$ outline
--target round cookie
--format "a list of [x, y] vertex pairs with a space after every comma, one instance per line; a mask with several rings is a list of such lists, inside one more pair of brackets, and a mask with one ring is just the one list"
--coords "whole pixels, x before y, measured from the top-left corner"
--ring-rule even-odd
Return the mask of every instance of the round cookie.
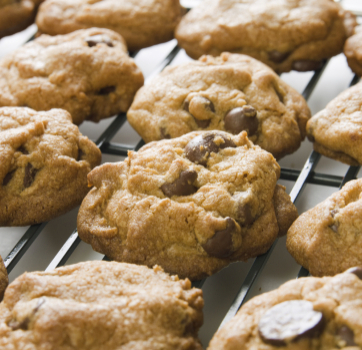
[[8, 276], [7, 271], [1, 256], [0, 257], [0, 302], [2, 301], [6, 287], [7, 287], [9, 281], [8, 280]]
[[308, 138], [313, 144], [314, 150], [323, 155], [337, 160], [350, 165], [362, 165], [362, 112], [361, 108], [362, 102], [362, 84], [360, 83], [351, 87], [343, 92], [330, 102], [325, 108], [310, 119], [307, 124], [307, 134]]
[[128, 47], [130, 51], [135, 51], [150, 46], [171, 40], [174, 36], [174, 31], [176, 26], [181, 18], [183, 11], [178, 0], [105, 0], [101, 1], [83, 0], [49, 0], [40, 7], [36, 22], [40, 31], [47, 34], [53, 35], [70, 33], [76, 30], [94, 27], [98, 27], [107, 28], [117, 32], [125, 38]]
[[352, 71], [358, 75], [362, 77], [362, 43], [361, 45], [362, 37], [362, 26], [355, 27], [355, 34], [348, 39], [345, 44], [344, 49], [344, 54], [346, 55], [348, 64]]
[[283, 236], [297, 216], [297, 211], [283, 187], [276, 184], [281, 170], [271, 154], [252, 144], [243, 132], [235, 136], [219, 131], [215, 132], [193, 132], [178, 138], [150, 143], [136, 152], [130, 152], [124, 162], [101, 165], [91, 172], [88, 177], [89, 184], [94, 186], [82, 203], [78, 216], [77, 224], [79, 237], [99, 252], [114, 260], [149, 265], [158, 264], [170, 273], [196, 280], [212, 274], [234, 261], [244, 261], [267, 251], [279, 234]]
[[300, 264], [307, 269], [312, 275], [317, 276], [335, 275], [353, 266], [362, 265], [362, 223], [360, 219], [362, 214], [362, 179], [358, 179], [347, 183], [341, 190], [335, 193], [317, 206], [302, 214], [294, 223], [288, 231], [287, 238], [287, 249], [296, 260]]
[[9, 285], [4, 301], [0, 305], [0, 349], [5, 350], [21, 349], [34, 350], [81, 350], [117, 350], [121, 349], [154, 350], [203, 350], [197, 337], [197, 332], [203, 321], [202, 309], [203, 305], [202, 291], [191, 287], [190, 280], [179, 280], [177, 276], [169, 276], [156, 266], [153, 270], [146, 267], [112, 262], [93, 261], [59, 268], [50, 272], [39, 272], [25, 273]]
[[306, 133], [305, 128], [310, 115], [310, 111], [303, 97], [279, 78], [270, 68], [250, 57], [244, 55], [224, 53], [219, 57], [206, 56], [197, 61], [184, 64], [179, 66], [167, 68], [149, 84], [139, 90], [127, 115], [128, 121], [136, 130], [146, 142], [168, 138], [174, 138], [195, 130], [225, 130], [234, 134], [246, 130], [251, 141], [271, 153], [278, 159], [297, 150]]
[[28, 108], [4, 107], [0, 109], [0, 226], [24, 226], [47, 221], [79, 205], [82, 200], [89, 190], [87, 180], [87, 174], [96, 166], [100, 164], [101, 158], [101, 153], [94, 143], [80, 133], [77, 126], [73, 124], [69, 113], [60, 109], [54, 109], [47, 112], [37, 112]]
[[351, 35], [356, 22], [354, 15], [344, 10], [339, 4], [329, 0], [212, 0], [202, 2], [185, 15], [176, 29], [175, 35], [181, 47], [185, 49], [188, 55], [196, 59], [205, 54], [217, 56], [225, 51], [249, 55], [265, 63], [280, 73], [292, 70], [305, 71], [318, 69], [322, 66], [323, 60], [342, 52], [344, 43], [347, 37]]
[[362, 324], [360, 320], [362, 312], [362, 266], [336, 276], [323, 278], [309, 277], [287, 282], [276, 290], [255, 297], [241, 307], [235, 317], [216, 333], [210, 343], [208, 350], [224, 349], [222, 350], [257, 349], [269, 350], [280, 349], [300, 350], [304, 349], [313, 350], [348, 349], [358, 350], [362, 348]]
[[0, 60], [0, 106], [26, 106], [36, 110], [48, 110], [52, 108], [62, 108], [71, 113], [74, 123], [78, 125], [87, 119], [95, 122], [118, 113], [127, 111], [137, 90], [143, 85], [143, 75], [134, 62], [128, 55], [123, 38], [118, 34], [107, 29], [91, 28], [93, 29], [82, 30], [66, 35], [54, 37], [43, 35], [27, 44]]

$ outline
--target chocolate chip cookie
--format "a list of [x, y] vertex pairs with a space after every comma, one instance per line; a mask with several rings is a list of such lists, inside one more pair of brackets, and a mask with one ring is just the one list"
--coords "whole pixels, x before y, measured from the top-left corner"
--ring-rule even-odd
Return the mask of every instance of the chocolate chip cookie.
[[55, 37], [43, 35], [0, 60], [0, 106], [26, 106], [36, 110], [48, 110], [52, 108], [62, 108], [71, 113], [74, 123], [78, 125], [85, 120], [97, 121], [128, 109], [136, 92], [143, 84], [143, 75], [134, 62], [128, 55], [124, 40], [118, 33], [105, 29], [93, 28]]
[[8, 276], [7, 271], [1, 256], [0, 257], [0, 302], [2, 301], [4, 294], [6, 288], [8, 284]]
[[101, 153], [94, 143], [80, 133], [77, 126], [73, 124], [69, 113], [60, 109], [53, 109], [47, 112], [37, 112], [29, 108], [3, 107], [0, 111], [0, 226], [24, 226], [47, 221], [71, 209], [80, 203], [89, 190], [87, 182], [87, 174], [96, 166], [100, 164], [101, 158]]
[[9, 285], [3, 304], [0, 304], [0, 348], [4, 350], [23, 349], [36, 350], [40, 349], [75, 350], [117, 350], [121, 349], [156, 350], [162, 349], [169, 350], [203, 350], [197, 338], [198, 329], [202, 324], [203, 317], [202, 312], [203, 304], [202, 291], [191, 287], [190, 280], [179, 280], [177, 276], [169, 276], [156, 266], [152, 269], [142, 266], [109, 262], [93, 261], [65, 267], [49, 272], [41, 272], [25, 273]]
[[360, 76], [362, 76], [362, 43], [361, 45], [362, 37], [362, 26], [359, 26], [355, 28], [355, 34], [348, 39], [345, 44], [344, 49], [344, 54], [346, 55], [349, 67], [351, 68], [353, 72]]
[[313, 144], [314, 149], [319, 153], [323, 155], [337, 160], [350, 165], [362, 165], [362, 84], [360, 83], [343, 92], [329, 103], [325, 108], [310, 119], [307, 125], [307, 134], [308, 138]]
[[360, 219], [362, 214], [362, 179], [358, 179], [347, 183], [341, 190], [335, 193], [317, 206], [302, 214], [289, 229], [287, 236], [287, 248], [297, 262], [309, 270], [312, 275], [317, 276], [334, 275], [341, 272], [350, 267], [357, 265], [362, 265], [362, 223]]
[[356, 21], [354, 15], [344, 10], [339, 4], [329, 0], [220, 0], [212, 0], [202, 2], [188, 13], [181, 21], [176, 29], [175, 35], [181, 47], [185, 49], [188, 55], [195, 59], [204, 54], [208, 54], [216, 56], [224, 51], [247, 54], [265, 63], [280, 73], [292, 70], [303, 71], [315, 70], [321, 67], [324, 60], [341, 52], [346, 38], [352, 34]]
[[139, 49], [171, 40], [174, 36], [174, 31], [176, 26], [181, 18], [183, 12], [178, 0], [142, 0], [141, 2], [137, 0], [105, 0], [101, 1], [85, 0], [49, 0], [40, 7], [36, 22], [40, 31], [47, 34], [53, 35], [69, 33], [76, 30], [94, 27], [98, 27], [107, 28], [117, 32], [125, 38], [128, 47], [131, 52]]
[[240, 309], [235, 317], [220, 330], [216, 334], [211, 341], [208, 350], [221, 349], [225, 350], [256, 349], [270, 350], [275, 349], [298, 349], [319, 350], [342, 349], [358, 350], [362, 349], [362, 326], [361, 322], [362, 306], [362, 267], [357, 267], [337, 276], [320, 278], [309, 277], [291, 281], [286, 283], [276, 290], [253, 298]]
[[151, 266], [158, 264], [170, 273], [196, 280], [216, 272], [231, 262], [250, 258], [266, 252], [278, 235], [284, 235], [298, 213], [282, 186], [276, 185], [281, 170], [272, 155], [251, 143], [244, 132], [234, 135], [223, 132], [203, 132], [190, 133], [178, 138], [150, 143], [136, 152], [130, 152], [124, 162], [108, 164], [95, 168], [88, 176], [89, 184], [94, 186], [82, 203], [78, 216], [78, 232], [81, 239], [92, 245], [93, 249], [105, 254], [111, 259]]
[[195, 130], [224, 130], [237, 135], [243, 130], [247, 131], [250, 140], [264, 149], [270, 152], [278, 159], [297, 150], [306, 133], [305, 128], [310, 115], [310, 111], [303, 97], [279, 78], [269, 67], [246, 55], [224, 53], [220, 57], [204, 56], [200, 60], [173, 67], [167, 68], [149, 84], [140, 89], [127, 115], [129, 122], [146, 142], [168, 138], [173, 138]]

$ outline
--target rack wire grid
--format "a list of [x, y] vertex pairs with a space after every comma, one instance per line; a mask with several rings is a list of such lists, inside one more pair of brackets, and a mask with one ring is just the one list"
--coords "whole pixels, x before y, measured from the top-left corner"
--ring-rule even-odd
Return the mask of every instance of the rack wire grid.
[[[266, 253], [245, 263], [235, 263], [205, 280], [194, 282], [193, 285], [203, 289], [205, 301], [204, 316], [204, 325], [200, 331], [200, 338], [205, 348], [217, 329], [233, 317], [244, 302], [256, 295], [276, 288], [289, 279], [307, 276], [308, 271], [298, 266], [286, 251], [285, 238], [279, 238]], [[78, 207], [69, 213], [46, 223], [20, 228], [0, 228], [0, 253], [5, 257], [4, 261], [11, 281], [25, 271], [43, 270], [47, 271], [66, 264], [89, 260], [109, 260], [105, 257], [92, 251], [91, 247], [80, 240], [76, 228], [76, 218]], [[301, 148], [295, 153], [280, 160], [281, 170], [280, 183], [286, 186], [300, 213], [312, 207], [343, 186], [346, 182], [361, 176], [359, 167], [349, 167], [333, 160], [328, 159], [313, 151], [311, 143], [304, 141]], [[356, 84], [359, 80], [348, 68], [344, 56], [341, 54], [325, 62], [324, 66], [319, 71], [304, 73], [293, 72], [282, 74], [281, 78], [302, 93], [310, 106], [313, 114], [323, 108], [329, 101], [351, 85]], [[97, 124], [86, 122], [80, 127], [82, 133], [93, 139], [102, 152], [103, 161], [119, 161], [125, 158], [129, 150], [138, 150], [144, 143], [127, 123], [126, 114], [122, 113], [115, 117], [104, 120]], [[186, 62], [190, 60], [182, 49], [177, 46], [177, 41], [173, 41], [131, 54], [146, 76], [146, 85], [167, 66]], [[0, 41], [0, 57], [29, 40], [36, 31], [35, 25], [20, 33]], [[362, 15], [362, 5], [356, 0], [343, 0], [341, 4], [358, 15]], [[191, 8], [199, 1], [192, 0], [183, 2], [184, 6]]]

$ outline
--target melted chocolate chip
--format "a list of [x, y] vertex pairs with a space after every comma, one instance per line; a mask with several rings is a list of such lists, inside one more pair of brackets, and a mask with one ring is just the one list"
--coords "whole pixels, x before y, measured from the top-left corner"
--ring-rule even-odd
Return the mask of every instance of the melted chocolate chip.
[[106, 95], [111, 93], [115, 91], [116, 90], [116, 86], [109, 86], [107, 87], [102, 88], [96, 93], [99, 95]]
[[105, 44], [109, 46], [109, 47], [113, 47], [113, 44], [111, 40], [108, 36], [98, 34], [100, 35], [95, 35], [87, 37], [84, 39], [87, 43], [89, 47], [92, 47], [97, 45], [98, 44]]
[[346, 326], [342, 326], [342, 327], [338, 329], [337, 334], [337, 335], [343, 342], [345, 347], [346, 346], [357, 346], [357, 345], [354, 340], [354, 332], [350, 328]]
[[33, 182], [35, 178], [36, 174], [38, 170], [33, 167], [31, 163], [28, 163], [26, 167], [25, 168], [25, 174], [24, 178], [23, 183], [24, 188], [28, 188]]
[[227, 224], [226, 229], [220, 231], [216, 231], [213, 237], [207, 240], [205, 244], [202, 245], [203, 249], [211, 256], [219, 258], [225, 258], [229, 256], [233, 253], [232, 234], [236, 227], [235, 221], [231, 218], [227, 216], [226, 221]]
[[171, 139], [171, 138], [170, 134], [168, 134], [165, 128], [161, 127], [160, 130], [161, 134], [161, 138], [164, 139]]
[[254, 222], [254, 218], [252, 215], [250, 206], [247, 204], [243, 205], [241, 205], [239, 206], [238, 215], [238, 220], [240, 224], [244, 226], [246, 225], [250, 225]]
[[13, 170], [6, 174], [3, 180], [2, 186], [5, 186], [10, 182], [13, 177], [15, 173], [16, 170], [17, 169]]
[[302, 60], [301, 60], [299, 61], [294, 61], [292, 65], [292, 69], [298, 71], [303, 72], [308, 71], [312, 71], [320, 69], [323, 65], [323, 61]]
[[299, 340], [301, 338], [312, 338], [321, 334], [325, 326], [323, 314], [321, 312], [313, 310], [313, 305], [311, 302], [303, 300], [291, 300], [276, 305], [267, 311], [262, 317], [259, 322], [259, 335], [264, 342], [275, 346], [285, 346], [290, 342]]
[[353, 267], [345, 271], [348, 273], [351, 273], [356, 275], [358, 278], [362, 280], [362, 266], [357, 266], [359, 267]]
[[[193, 162], [206, 166], [209, 157], [212, 152], [217, 153], [222, 149], [229, 147], [235, 148], [236, 146], [234, 142], [223, 135], [218, 133], [210, 133], [212, 134], [200, 135], [194, 138], [186, 145], [185, 150], [185, 154], [188, 159]], [[215, 143], [215, 138], [221, 138], [225, 141], [220, 144]]]
[[196, 180], [198, 175], [196, 171], [192, 170], [185, 170], [180, 173], [179, 178], [172, 183], [166, 183], [161, 186], [161, 189], [165, 195], [165, 196], [170, 197], [174, 195], [181, 196], [185, 196], [193, 194], [197, 191], [197, 187], [193, 185], [194, 181]]
[[208, 127], [209, 126], [211, 121], [210, 119], [208, 120], [199, 120], [195, 118], [195, 121], [199, 128], [203, 128], [203, 129]]
[[238, 134], [242, 131], [247, 130], [248, 136], [252, 136], [257, 132], [258, 128], [258, 120], [256, 116], [257, 114], [256, 110], [251, 106], [246, 105], [246, 106], [234, 108], [226, 114], [224, 121], [225, 125], [225, 130], [230, 132], [234, 134]]
[[268, 51], [268, 56], [269, 60], [275, 63], [282, 63], [290, 54], [290, 52], [284, 52], [284, 53], [274, 50], [269, 52]]
[[26, 155], [29, 154], [29, 153], [23, 144], [22, 146], [20, 146], [17, 150], [17, 151], [22, 153]]

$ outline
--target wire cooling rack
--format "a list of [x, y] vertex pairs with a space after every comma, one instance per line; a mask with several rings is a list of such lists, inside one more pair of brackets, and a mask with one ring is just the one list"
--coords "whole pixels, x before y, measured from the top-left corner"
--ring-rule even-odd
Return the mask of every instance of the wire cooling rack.
[[[307, 276], [309, 272], [298, 266], [286, 251], [284, 238], [280, 238], [273, 245], [268, 252], [246, 263], [236, 263], [206, 280], [194, 282], [194, 286], [203, 288], [205, 300], [205, 325], [201, 328], [200, 337], [205, 348], [213, 333], [233, 316], [244, 302], [253, 296], [277, 287], [282, 283], [292, 278]], [[107, 260], [104, 256], [93, 252], [89, 246], [80, 241], [76, 229], [76, 220], [77, 209], [50, 222], [23, 228], [0, 228], [0, 253], [5, 254], [4, 262], [12, 280], [24, 271], [39, 270], [50, 270], [63, 265], [88, 260], [102, 259]], [[348, 181], [359, 177], [360, 167], [347, 167], [338, 162], [322, 157], [312, 150], [312, 145], [305, 140], [300, 150], [278, 162], [282, 165], [280, 183], [286, 186], [292, 200], [297, 206], [300, 213], [317, 204]], [[284, 74], [280, 77], [301, 92], [314, 113], [323, 108], [333, 98], [350, 85], [356, 84], [360, 79], [350, 72], [344, 57], [341, 55], [326, 62], [320, 70], [312, 73], [299, 73], [295, 72]], [[126, 158], [128, 150], [138, 150], [144, 143], [127, 123], [125, 113], [103, 121], [98, 124], [87, 122], [80, 127], [82, 133], [93, 139], [102, 152], [105, 161], [118, 161]], [[146, 78], [146, 84], [167, 66], [181, 63], [190, 60], [174, 41], [131, 54], [143, 71]], [[14, 36], [11, 43], [7, 37], [0, 42], [0, 56], [11, 46], [15, 47], [24, 42], [23, 38], [31, 36], [36, 29], [33, 27], [21, 34]], [[362, 13], [358, 1], [346, 0], [342, 2], [353, 9], [356, 14]], [[196, 1], [189, 0], [185, 5], [192, 6]]]

